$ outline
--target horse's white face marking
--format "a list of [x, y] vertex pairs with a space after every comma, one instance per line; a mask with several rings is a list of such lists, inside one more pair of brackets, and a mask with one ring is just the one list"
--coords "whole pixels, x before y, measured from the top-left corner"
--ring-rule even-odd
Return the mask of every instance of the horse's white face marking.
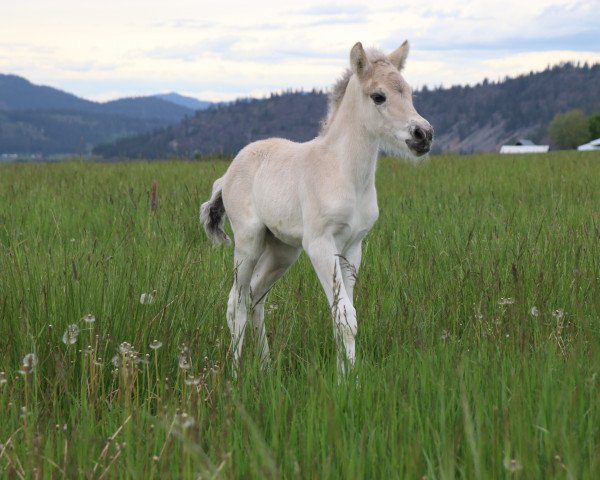
[[350, 52], [350, 68], [334, 87], [330, 95], [329, 111], [319, 136], [312, 141], [300, 144], [280, 139], [269, 139], [250, 144], [238, 154], [223, 177], [214, 182], [212, 198], [201, 206], [200, 218], [210, 238], [217, 243], [229, 240], [222, 227], [225, 213], [229, 216], [235, 240], [235, 280], [229, 296], [227, 318], [231, 332], [234, 365], [239, 361], [247, 321], [250, 316], [258, 337], [260, 354], [264, 364], [268, 363], [269, 353], [264, 324], [264, 303], [266, 294], [275, 282], [298, 257], [302, 249], [307, 253], [326, 294], [332, 312], [335, 336], [339, 346], [338, 365], [341, 374], [355, 361], [355, 337], [358, 325], [353, 300], [355, 278], [361, 261], [361, 242], [378, 217], [375, 177], [378, 151], [382, 148], [415, 158], [429, 152], [434, 130], [414, 109], [411, 89], [400, 73], [406, 61], [409, 46], [406, 42], [388, 56], [376, 50], [365, 51], [359, 42]]

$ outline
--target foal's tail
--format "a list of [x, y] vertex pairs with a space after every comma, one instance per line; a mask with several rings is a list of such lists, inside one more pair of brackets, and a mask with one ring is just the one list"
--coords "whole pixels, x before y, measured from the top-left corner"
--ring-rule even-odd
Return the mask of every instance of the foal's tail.
[[221, 177], [214, 182], [210, 199], [201, 205], [199, 217], [207, 235], [215, 245], [224, 242], [230, 243], [230, 239], [224, 230], [224, 221], [226, 213], [222, 197], [222, 186], [223, 178]]

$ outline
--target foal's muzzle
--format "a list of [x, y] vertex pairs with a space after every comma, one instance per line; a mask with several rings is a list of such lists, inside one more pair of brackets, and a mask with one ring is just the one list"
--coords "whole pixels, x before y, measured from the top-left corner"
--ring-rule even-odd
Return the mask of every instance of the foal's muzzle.
[[431, 147], [434, 132], [432, 126], [428, 124], [426, 125], [414, 125], [410, 127], [409, 131], [411, 135], [411, 138], [406, 140], [406, 143], [410, 150], [418, 156], [421, 156], [429, 152]]

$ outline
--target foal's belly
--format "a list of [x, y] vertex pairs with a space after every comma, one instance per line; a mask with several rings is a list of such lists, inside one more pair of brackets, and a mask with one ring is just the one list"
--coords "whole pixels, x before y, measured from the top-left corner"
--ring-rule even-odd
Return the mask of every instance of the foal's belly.
[[275, 237], [284, 243], [288, 245], [293, 246], [298, 248], [302, 247], [302, 229], [281, 225], [276, 222], [273, 225], [266, 224], [267, 227]]

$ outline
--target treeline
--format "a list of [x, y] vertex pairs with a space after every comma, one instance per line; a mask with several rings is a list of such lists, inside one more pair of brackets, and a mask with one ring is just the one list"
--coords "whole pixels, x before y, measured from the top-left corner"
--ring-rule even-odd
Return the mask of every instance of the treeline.
[[[557, 113], [573, 109], [580, 109], [588, 114], [600, 109], [600, 63], [592, 66], [566, 63], [536, 73], [532, 72], [512, 79], [508, 78], [500, 82], [485, 81], [473, 87], [468, 86], [431, 90], [423, 89], [416, 95], [415, 104], [432, 123], [438, 135], [438, 149], [444, 150], [449, 149], [463, 151], [496, 150], [501, 144], [510, 143], [522, 136], [526, 136], [537, 142], [548, 142], [548, 125]], [[487, 132], [491, 136], [484, 138]]]
[[[545, 70], [495, 82], [486, 80], [475, 86], [456, 86], [449, 88], [421, 89], [415, 92], [414, 101], [417, 110], [434, 125], [436, 133], [434, 151], [456, 151], [465, 152], [497, 150], [503, 143], [509, 143], [524, 135], [538, 142], [549, 141], [547, 134], [548, 125], [556, 113], [576, 108], [589, 114], [600, 109], [600, 64], [593, 65], [565, 63]], [[95, 148], [94, 153], [109, 158], [150, 158], [189, 157], [212, 153], [234, 154], [251, 141], [277, 136], [305, 142], [318, 134], [321, 120], [326, 113], [327, 96], [321, 91], [306, 92], [287, 92], [264, 99], [243, 100], [197, 112], [180, 123], [154, 132], [121, 140]]]

